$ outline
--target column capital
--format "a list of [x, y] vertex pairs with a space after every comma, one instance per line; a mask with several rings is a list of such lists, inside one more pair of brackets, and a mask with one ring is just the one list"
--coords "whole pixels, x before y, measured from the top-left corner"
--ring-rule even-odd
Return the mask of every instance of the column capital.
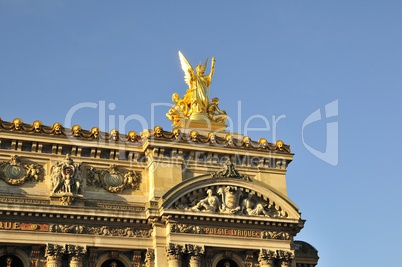
[[65, 247], [62, 245], [57, 244], [47, 243], [45, 250], [45, 257], [49, 260], [55, 260], [60, 258], [65, 252]]
[[277, 257], [280, 261], [281, 263], [281, 267], [290, 267], [292, 262], [294, 258], [294, 253], [291, 251], [277, 250]]

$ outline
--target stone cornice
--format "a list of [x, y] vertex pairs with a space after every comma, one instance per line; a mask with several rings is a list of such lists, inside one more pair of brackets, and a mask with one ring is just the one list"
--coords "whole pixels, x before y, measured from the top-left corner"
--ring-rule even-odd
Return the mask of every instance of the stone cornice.
[[100, 132], [96, 126], [90, 131], [84, 130], [78, 125], [74, 125], [71, 129], [65, 128], [59, 123], [56, 123], [51, 126], [45, 126], [39, 121], [29, 124], [24, 123], [21, 119], [16, 118], [11, 122], [2, 121], [0, 117], [0, 132], [5, 134], [9, 139], [13, 136], [20, 136], [16, 139], [25, 140], [35, 140], [38, 142], [46, 142], [52, 139], [52, 143], [65, 144], [69, 144], [73, 143], [78, 146], [102, 147], [111, 149], [117, 146], [124, 146], [126, 150], [139, 151], [143, 151], [149, 144], [157, 146], [172, 145], [180, 147], [196, 146], [198, 150], [208, 149], [209, 146], [214, 150], [221, 148], [229, 149], [233, 153], [238, 151], [238, 149], [244, 150], [265, 152], [272, 152], [280, 154], [290, 154], [290, 147], [279, 140], [275, 143], [269, 143], [265, 138], [261, 138], [258, 142], [250, 139], [249, 137], [227, 132], [212, 132], [175, 128], [170, 131], [164, 131], [161, 126], [157, 126], [152, 130], [146, 129], [138, 135], [134, 131], [130, 131], [125, 135], [121, 134], [116, 130], [112, 130], [110, 133]]

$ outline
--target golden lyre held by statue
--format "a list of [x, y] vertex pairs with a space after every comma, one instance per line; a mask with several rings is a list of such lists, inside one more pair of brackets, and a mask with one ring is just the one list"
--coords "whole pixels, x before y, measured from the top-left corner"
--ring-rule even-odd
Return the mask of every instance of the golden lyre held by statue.
[[214, 73], [215, 65], [215, 58], [212, 56], [211, 65], [211, 70], [209, 74], [205, 75], [208, 59], [205, 61], [204, 65], [198, 64], [194, 72], [194, 70], [183, 54], [179, 50], [179, 56], [182, 70], [184, 71], [184, 80], [189, 87], [183, 97], [182, 100], [177, 93], [173, 93], [172, 97], [173, 105], [166, 115], [168, 119], [173, 122], [173, 126], [177, 126], [187, 128], [198, 128], [208, 130], [225, 130], [227, 126], [225, 123], [228, 116], [227, 116], [226, 111], [222, 110], [218, 107], [219, 102], [219, 98], [214, 98], [210, 101], [209, 97], [210, 91], [210, 87]]

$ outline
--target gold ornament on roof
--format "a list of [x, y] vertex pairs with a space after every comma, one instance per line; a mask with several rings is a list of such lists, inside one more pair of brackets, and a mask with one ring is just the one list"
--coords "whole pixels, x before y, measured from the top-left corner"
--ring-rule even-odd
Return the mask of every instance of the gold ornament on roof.
[[179, 50], [179, 56], [182, 70], [184, 71], [184, 79], [189, 88], [188, 94], [190, 95], [191, 106], [190, 107], [190, 113], [193, 114], [206, 113], [209, 102], [209, 92], [215, 67], [215, 59], [216, 58], [212, 57], [211, 66], [211, 70], [208, 75], [204, 75], [207, 65], [208, 57], [203, 65], [199, 64], [196, 68], [196, 74], [190, 64], [181, 52]]
[[228, 117], [225, 110], [221, 110], [218, 106], [219, 102], [219, 98], [214, 98], [210, 102], [210, 88], [215, 68], [215, 58], [212, 56], [211, 65], [211, 69], [209, 74], [205, 74], [206, 68], [207, 68], [208, 58], [206, 60], [204, 64], [198, 64], [194, 70], [192, 66], [179, 50], [179, 56], [181, 67], [184, 73], [184, 79], [188, 87], [182, 99], [177, 92], [172, 94], [173, 107], [166, 113], [167, 118], [172, 121], [174, 126], [189, 127], [188, 122], [193, 121], [197, 122], [193, 128], [211, 128], [211, 130], [221, 129], [225, 129], [226, 127], [225, 123]]

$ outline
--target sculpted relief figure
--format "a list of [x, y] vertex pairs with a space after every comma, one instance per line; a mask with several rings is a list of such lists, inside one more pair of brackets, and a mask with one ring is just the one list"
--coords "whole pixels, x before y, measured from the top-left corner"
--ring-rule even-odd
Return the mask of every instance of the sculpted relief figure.
[[171, 109], [170, 109], [166, 115], [167, 118], [173, 122], [173, 126], [177, 126], [179, 123], [181, 118], [186, 117], [187, 117], [188, 111], [188, 104], [190, 103], [186, 103], [182, 98], [181, 100], [178, 94], [179, 93], [173, 93], [172, 98], [172, 102], [173, 100], [174, 104]]
[[246, 198], [242, 201], [242, 209], [245, 214], [250, 215], [263, 215], [268, 217], [269, 215], [269, 213], [265, 210], [264, 206], [260, 203], [256, 203], [252, 198], [253, 198], [253, 194], [251, 193], [249, 193]]
[[209, 119], [215, 122], [219, 122], [224, 123], [226, 122], [228, 116], [224, 110], [220, 110], [218, 106], [219, 102], [219, 99], [217, 98], [213, 98], [211, 101], [211, 102], [208, 107], [208, 115]]
[[174, 208], [187, 211], [207, 212], [231, 214], [270, 217], [288, 217], [288, 213], [275, 203], [269, 199], [265, 200], [261, 197], [257, 197], [253, 192], [246, 193], [244, 188], [232, 185], [225, 186], [222, 186], [215, 189], [208, 188], [204, 193], [200, 192], [197, 190], [190, 194], [181, 196], [173, 205]]
[[196, 211], [204, 211], [215, 212], [219, 210], [220, 204], [218, 197], [213, 195], [213, 193], [212, 189], [208, 189], [207, 192], [207, 196], [203, 199], [199, 201], [196, 205], [191, 208], [191, 210]]
[[81, 182], [79, 178], [80, 166], [79, 164], [74, 164], [72, 159], [70, 157], [68, 153], [64, 160], [55, 164], [51, 168], [52, 193], [71, 193], [78, 194], [81, 188]]

